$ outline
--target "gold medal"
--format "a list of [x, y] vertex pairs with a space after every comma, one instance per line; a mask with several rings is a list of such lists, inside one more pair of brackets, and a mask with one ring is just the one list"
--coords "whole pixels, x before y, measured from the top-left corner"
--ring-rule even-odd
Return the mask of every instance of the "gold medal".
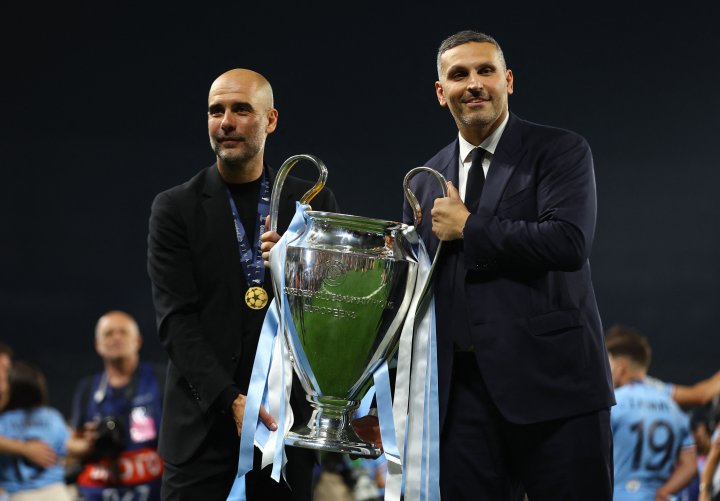
[[248, 307], [258, 310], [263, 308], [267, 305], [268, 301], [268, 295], [266, 291], [261, 287], [257, 286], [253, 286], [248, 289], [245, 295], [245, 301]]

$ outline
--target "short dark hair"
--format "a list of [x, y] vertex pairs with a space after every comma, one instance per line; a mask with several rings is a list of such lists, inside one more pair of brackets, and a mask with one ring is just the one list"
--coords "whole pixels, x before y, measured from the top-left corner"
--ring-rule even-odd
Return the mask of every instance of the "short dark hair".
[[437, 54], [436, 62], [437, 66], [438, 77], [441, 78], [442, 74], [441, 66], [441, 56], [447, 51], [460, 45], [472, 42], [487, 43], [493, 44], [496, 48], [500, 59], [506, 70], [506, 63], [502, 49], [497, 41], [490, 35], [480, 32], [469, 30], [464, 30], [447, 37], [440, 45]]
[[40, 369], [27, 362], [19, 361], [14, 363], [12, 368], [10, 369], [8, 381], [9, 385], [9, 398], [7, 404], [3, 410], [24, 409], [24, 410], [31, 409], [47, 405], [48, 400], [47, 395], [46, 379]]
[[607, 350], [613, 357], [620, 356], [626, 357], [646, 369], [650, 366], [652, 351], [649, 343], [646, 337], [640, 334], [638, 330], [634, 328], [617, 324], [611, 327], [607, 332], [605, 338], [606, 346]]

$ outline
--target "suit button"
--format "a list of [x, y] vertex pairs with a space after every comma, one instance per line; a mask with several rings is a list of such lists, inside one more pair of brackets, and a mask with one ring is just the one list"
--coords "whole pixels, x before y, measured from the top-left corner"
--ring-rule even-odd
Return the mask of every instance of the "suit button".
[[486, 270], [489, 269], [489, 265], [488, 263], [484, 263], [480, 265], [480, 269], [482, 270]]
[[237, 357], [238, 356], [234, 355], [232, 357], [231, 355], [231, 360], [233, 361], [237, 361]]

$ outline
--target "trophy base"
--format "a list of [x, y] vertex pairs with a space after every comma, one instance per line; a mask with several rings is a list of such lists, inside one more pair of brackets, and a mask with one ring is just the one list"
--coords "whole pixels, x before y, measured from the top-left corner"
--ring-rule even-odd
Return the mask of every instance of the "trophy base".
[[311, 419], [303, 426], [289, 432], [285, 439], [286, 445], [324, 451], [348, 454], [361, 457], [376, 458], [382, 454], [382, 450], [371, 443], [365, 441], [358, 436], [351, 424], [351, 417], [360, 402], [329, 397], [317, 398], [308, 396], [308, 400], [314, 408]]
[[293, 432], [289, 432], [285, 439], [285, 444], [291, 446], [306, 448], [315, 450], [349, 454], [369, 458], [377, 458], [382, 454], [382, 450], [369, 443], [362, 441], [352, 429], [348, 430], [314, 430], [306, 426]]

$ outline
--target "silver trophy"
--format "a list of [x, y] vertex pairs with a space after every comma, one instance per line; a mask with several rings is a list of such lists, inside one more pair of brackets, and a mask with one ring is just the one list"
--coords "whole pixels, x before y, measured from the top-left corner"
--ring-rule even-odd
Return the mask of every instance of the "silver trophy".
[[[397, 350], [401, 329], [417, 285], [418, 260], [406, 234], [408, 226], [402, 223], [329, 212], [308, 211], [308, 224], [302, 233], [287, 245], [284, 274], [285, 288], [279, 292], [277, 281], [273, 279], [276, 299], [283, 293], [290, 310], [292, 325], [283, 325], [293, 367], [313, 408], [312, 417], [306, 425], [289, 433], [285, 440], [286, 445], [371, 457], [378, 457], [383, 451], [359, 438], [349, 422], [372, 383], [373, 374], [383, 361], [389, 361]], [[311, 160], [317, 167], [321, 176], [315, 186], [303, 196], [300, 203], [307, 204], [324, 186], [328, 171], [322, 161], [310, 154], [291, 156], [280, 168], [273, 187], [270, 209], [270, 231], [277, 231], [277, 217], [281, 189], [289, 170], [301, 159]], [[404, 181], [404, 190], [415, 213], [416, 225], [422, 215], [418, 202], [408, 187], [409, 179], [422, 170], [432, 173], [441, 185], [443, 194], [447, 196], [446, 182], [442, 175], [427, 167], [418, 167], [407, 174]], [[430, 282], [429, 278], [422, 293], [426, 298]]]

